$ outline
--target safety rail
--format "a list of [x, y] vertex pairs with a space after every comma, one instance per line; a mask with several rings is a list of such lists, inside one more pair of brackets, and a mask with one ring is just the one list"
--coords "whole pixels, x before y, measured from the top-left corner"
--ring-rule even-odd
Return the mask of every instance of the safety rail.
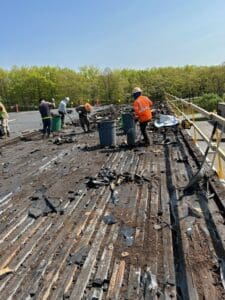
[[[225, 151], [222, 149], [220, 144], [222, 140], [222, 136], [225, 129], [225, 118], [222, 117], [213, 112], [209, 112], [198, 106], [190, 101], [177, 97], [168, 93], [165, 93], [167, 103], [174, 112], [179, 119], [183, 118], [187, 120], [193, 127], [193, 139], [194, 143], [198, 145], [197, 140], [197, 132], [201, 136], [204, 141], [209, 144], [211, 139], [202, 131], [197, 124], [196, 117], [196, 112], [204, 116], [204, 118], [210, 121], [219, 123], [222, 129], [220, 130], [217, 129], [215, 134], [216, 138], [216, 143], [211, 143], [211, 148], [215, 155], [218, 159], [218, 163], [215, 165], [215, 156], [212, 160], [212, 166], [216, 171], [220, 179], [223, 180], [225, 179], [224, 169], [225, 167]], [[225, 145], [224, 148], [225, 150]]]

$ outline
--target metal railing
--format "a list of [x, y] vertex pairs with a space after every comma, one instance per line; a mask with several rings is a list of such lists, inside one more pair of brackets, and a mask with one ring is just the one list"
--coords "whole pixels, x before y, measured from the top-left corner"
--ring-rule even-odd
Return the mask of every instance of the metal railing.
[[[225, 151], [222, 149], [221, 144], [223, 132], [225, 128], [225, 118], [222, 117], [213, 112], [209, 112], [187, 100], [177, 97], [166, 92], [166, 100], [168, 105], [174, 112], [179, 119], [184, 119], [188, 120], [193, 127], [193, 139], [194, 143], [198, 145], [197, 140], [197, 134], [199, 134], [203, 140], [208, 144], [210, 140], [209, 136], [200, 129], [198, 125], [200, 123], [196, 119], [196, 112], [205, 118], [203, 119], [206, 120], [219, 123], [222, 130], [217, 129], [215, 134], [216, 138], [216, 143], [211, 143], [211, 149], [217, 157], [217, 163], [215, 163], [215, 160], [212, 160], [213, 166], [217, 173], [219, 178], [224, 181], [225, 177], [224, 171], [225, 165]], [[225, 144], [224, 147], [225, 150]]]

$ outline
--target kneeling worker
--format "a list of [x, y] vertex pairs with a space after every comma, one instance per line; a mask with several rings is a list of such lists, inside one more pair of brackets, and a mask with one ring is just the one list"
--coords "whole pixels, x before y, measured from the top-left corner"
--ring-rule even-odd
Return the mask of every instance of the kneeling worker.
[[84, 104], [86, 105], [81, 105], [76, 108], [77, 113], [78, 111], [79, 116], [80, 124], [84, 132], [89, 132], [90, 130], [90, 123], [88, 118], [88, 114], [91, 112], [92, 108], [92, 106], [88, 103]]
[[148, 122], [152, 119], [152, 115], [151, 108], [153, 104], [151, 100], [147, 97], [142, 95], [142, 91], [139, 87], [135, 87], [133, 91], [134, 102], [133, 104], [135, 115], [138, 120], [140, 124], [140, 129], [144, 139], [144, 143], [146, 147], [147, 146], [150, 145], [150, 141], [147, 132], [147, 127], [146, 129]]
[[8, 138], [10, 136], [10, 132], [8, 122], [9, 117], [4, 105], [0, 101], [0, 121], [3, 128], [3, 133], [2, 133], [3, 135], [7, 134]]

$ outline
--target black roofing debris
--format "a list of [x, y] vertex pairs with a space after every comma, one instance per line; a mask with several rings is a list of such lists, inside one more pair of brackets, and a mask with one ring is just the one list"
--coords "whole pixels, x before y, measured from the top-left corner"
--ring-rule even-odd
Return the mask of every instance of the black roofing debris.
[[69, 265], [73, 264], [77, 264], [77, 265], [81, 266], [83, 265], [85, 260], [88, 255], [89, 249], [90, 251], [90, 246], [84, 246], [82, 247], [74, 253], [70, 253], [67, 259], [67, 264]]
[[21, 135], [20, 140], [26, 142], [32, 141], [32, 138], [29, 136], [22, 136]]
[[134, 237], [133, 236], [134, 232], [134, 228], [130, 227], [126, 225], [123, 225], [120, 229], [119, 235], [123, 237], [125, 242], [128, 247], [132, 246], [134, 241]]
[[98, 187], [106, 185], [109, 183], [107, 182], [98, 180], [94, 177], [89, 177], [88, 181], [86, 183], [87, 187], [90, 188], [100, 188]]
[[157, 298], [162, 294], [158, 288], [158, 284], [156, 279], [156, 275], [151, 272], [150, 270], [146, 270], [142, 276], [141, 277], [141, 285], [143, 289], [144, 297], [144, 299], [156, 299], [157, 296]]
[[53, 144], [60, 145], [64, 144], [65, 143], [72, 143], [76, 142], [76, 138], [72, 136], [66, 137], [60, 136], [62, 137], [57, 137], [53, 140]]
[[93, 280], [92, 285], [94, 287], [102, 287], [102, 285], [103, 285], [105, 280], [100, 278], [97, 278]]
[[225, 260], [222, 258], [221, 258], [218, 260], [219, 264], [220, 272], [220, 276], [224, 290], [225, 288]]
[[33, 201], [38, 200], [41, 198], [42, 198], [43, 194], [41, 191], [37, 191], [29, 198]]
[[119, 194], [117, 190], [111, 190], [111, 201], [113, 204], [117, 204], [119, 201]]
[[41, 149], [37, 148], [33, 150], [29, 153], [31, 154], [41, 151]]
[[28, 215], [33, 218], [36, 219], [40, 217], [41, 216], [45, 216], [51, 213], [57, 213], [62, 214], [65, 212], [64, 211], [61, 206], [61, 204], [62, 200], [59, 198], [46, 196], [43, 192], [43, 191], [38, 190], [30, 197], [32, 204], [30, 208], [29, 207]]
[[10, 163], [8, 162], [6, 163], [4, 163], [2, 164], [4, 169], [9, 167]]
[[91, 114], [90, 118], [90, 122], [93, 124], [97, 124], [97, 122], [98, 122], [104, 119], [104, 120], [109, 119], [117, 119], [119, 117], [120, 113], [120, 111], [116, 109], [116, 107], [112, 104], [106, 107], [101, 108], [97, 111]]
[[113, 224], [117, 223], [117, 221], [114, 217], [113, 215], [106, 215], [103, 217], [103, 222], [104, 220], [105, 224], [109, 225], [113, 225]]
[[106, 181], [110, 181], [115, 180], [117, 175], [114, 169], [113, 171], [108, 168], [102, 168], [99, 173], [98, 176], [98, 177], [102, 178]]
[[71, 202], [77, 199], [82, 195], [84, 194], [84, 191], [82, 190], [75, 191], [73, 190], [69, 190], [68, 193], [68, 195], [69, 193], [68, 198], [70, 201]]
[[144, 183], [145, 182], [150, 182], [151, 180], [152, 179], [148, 177], [143, 174], [134, 174], [127, 172], [119, 173], [119, 174], [114, 170], [110, 170], [109, 168], [105, 168], [100, 170], [99, 174], [95, 177], [90, 177], [92, 176], [85, 177], [89, 180], [85, 183], [88, 188], [98, 188], [101, 186], [107, 186], [111, 184], [112, 182], [116, 185], [121, 185], [119, 184], [133, 182], [139, 185]]

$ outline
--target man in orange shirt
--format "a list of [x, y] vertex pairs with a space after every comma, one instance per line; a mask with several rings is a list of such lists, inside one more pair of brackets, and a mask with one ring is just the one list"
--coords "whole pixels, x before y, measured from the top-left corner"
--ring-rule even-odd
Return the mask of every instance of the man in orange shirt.
[[145, 146], [146, 146], [150, 145], [150, 141], [147, 133], [147, 129], [146, 128], [148, 123], [152, 118], [152, 113], [151, 108], [153, 104], [151, 100], [147, 97], [146, 96], [142, 96], [142, 91], [139, 87], [135, 87], [133, 91], [134, 102], [133, 104], [135, 115], [139, 122], [142, 135], [143, 135], [144, 139]]
[[76, 108], [76, 110], [79, 115], [80, 124], [84, 132], [90, 132], [90, 123], [88, 118], [88, 114], [90, 114], [92, 109], [92, 107], [88, 102], [85, 105], [81, 105]]

